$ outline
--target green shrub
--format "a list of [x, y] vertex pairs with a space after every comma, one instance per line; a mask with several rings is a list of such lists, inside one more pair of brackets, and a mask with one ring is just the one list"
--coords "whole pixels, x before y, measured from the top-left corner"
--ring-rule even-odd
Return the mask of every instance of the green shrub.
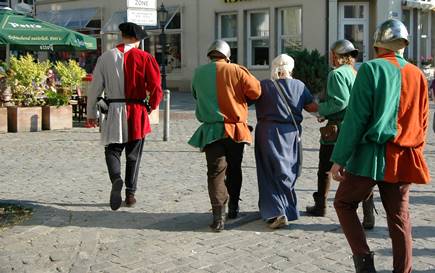
[[46, 101], [47, 105], [59, 107], [61, 106], [68, 105], [69, 103], [69, 96], [59, 93], [50, 90], [45, 93], [46, 97]]
[[8, 83], [11, 87], [12, 95], [12, 99], [17, 106], [38, 106], [43, 104], [44, 100], [42, 99], [45, 89], [44, 84], [43, 84], [46, 77], [46, 73], [51, 65], [49, 61], [40, 62], [35, 60], [30, 54], [17, 58], [13, 55], [10, 60], [10, 64], [8, 72]]
[[73, 60], [69, 60], [68, 62], [57, 61], [55, 67], [57, 74], [60, 79], [61, 85], [64, 89], [64, 95], [71, 96], [73, 91], [80, 87], [82, 82], [82, 78], [86, 76], [86, 71], [82, 68], [81, 68], [77, 62]]
[[328, 60], [327, 56], [320, 54], [317, 50], [309, 51], [306, 49], [302, 50], [290, 50], [286, 53], [293, 57], [295, 61], [295, 67], [293, 71], [293, 77], [300, 80], [304, 82], [312, 94], [319, 94], [325, 91], [327, 82], [327, 77], [329, 70]]

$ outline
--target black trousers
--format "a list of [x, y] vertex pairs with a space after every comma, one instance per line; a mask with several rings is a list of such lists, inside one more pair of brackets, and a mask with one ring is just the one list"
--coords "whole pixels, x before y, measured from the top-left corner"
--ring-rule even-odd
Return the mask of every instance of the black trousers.
[[142, 154], [143, 148], [144, 139], [119, 144], [118, 143], [110, 144], [105, 147], [105, 157], [110, 179], [112, 184], [120, 179], [122, 180], [121, 173], [121, 155], [125, 147], [126, 157], [126, 163], [125, 178], [124, 180], [126, 188], [126, 193], [135, 193], [137, 186], [138, 173]]
[[226, 138], [207, 145], [204, 149], [206, 157], [207, 163], [208, 190], [212, 207], [223, 207], [229, 196], [233, 200], [239, 200], [242, 182], [242, 173], [241, 166], [243, 155], [244, 143], [238, 143], [229, 138]]

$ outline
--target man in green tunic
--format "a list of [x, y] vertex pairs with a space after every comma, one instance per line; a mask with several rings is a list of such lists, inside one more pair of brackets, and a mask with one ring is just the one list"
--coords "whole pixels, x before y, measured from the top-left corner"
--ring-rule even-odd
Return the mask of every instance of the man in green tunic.
[[230, 63], [231, 48], [224, 40], [217, 40], [210, 47], [207, 55], [211, 62], [198, 67], [195, 71], [192, 81], [192, 93], [196, 102], [196, 117], [201, 124], [189, 141], [189, 144], [200, 149], [205, 152], [207, 164], [207, 177], [209, 194], [213, 215], [213, 221], [210, 225], [211, 229], [217, 232], [224, 230], [226, 204], [229, 208], [228, 218], [236, 218], [239, 208], [238, 204], [242, 182], [242, 174], [241, 165], [243, 157], [244, 145], [252, 143], [252, 137], [247, 123], [248, 113], [247, 100], [256, 100], [261, 94], [260, 83], [247, 69], [239, 65]]
[[[331, 63], [335, 69], [330, 72], [328, 76], [326, 95], [325, 100], [319, 104], [319, 113], [323, 118], [318, 121], [328, 120], [327, 124], [324, 129], [329, 128], [331, 129], [336, 128], [338, 132], [344, 117], [346, 109], [348, 105], [350, 94], [356, 75], [356, 70], [354, 69], [355, 59], [359, 52], [349, 40], [337, 40], [331, 47]], [[307, 213], [313, 216], [325, 216], [326, 212], [326, 201], [331, 182], [329, 171], [332, 167], [331, 156], [335, 143], [337, 134], [333, 136], [322, 135], [319, 153], [319, 165], [317, 175], [317, 191], [313, 195], [315, 204], [306, 208]], [[370, 229], [374, 227], [373, 202], [372, 194], [369, 199], [363, 202], [363, 208], [364, 216], [363, 225], [366, 229]]]
[[376, 58], [361, 65], [356, 78], [342, 127], [332, 155], [333, 166], [331, 170], [332, 177], [340, 183], [336, 193], [334, 204], [342, 229], [351, 248], [357, 273], [375, 273], [373, 254], [370, 250], [361, 224], [358, 219], [356, 212], [359, 203], [371, 193], [374, 186], [378, 186], [381, 199], [386, 212], [388, 226], [393, 248], [393, 273], [410, 273], [412, 269], [412, 241], [409, 211], [409, 191], [411, 183], [426, 184], [430, 181], [429, 172], [423, 154], [428, 124], [428, 109], [427, 82], [422, 73], [417, 67], [407, 62], [403, 57], [404, 48], [408, 45], [408, 32], [401, 21], [390, 19], [381, 24], [375, 33], [375, 48]]

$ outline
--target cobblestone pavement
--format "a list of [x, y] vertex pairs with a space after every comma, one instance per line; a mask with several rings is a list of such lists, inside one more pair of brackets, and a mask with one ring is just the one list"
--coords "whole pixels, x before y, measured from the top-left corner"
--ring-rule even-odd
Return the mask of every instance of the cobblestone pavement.
[[[331, 203], [337, 185], [335, 183], [330, 194], [327, 218], [316, 218], [303, 215], [298, 221], [292, 222], [288, 229], [272, 231], [259, 218], [257, 211], [257, 187], [253, 146], [246, 147], [243, 165], [244, 181], [241, 206], [242, 218], [228, 223], [228, 229], [221, 233], [211, 233], [207, 227], [211, 217], [206, 185], [205, 156], [185, 143], [197, 127], [189, 94], [173, 94], [173, 108], [178, 111], [172, 115], [170, 142], [162, 142], [162, 124], [155, 126], [152, 134], [147, 138], [143, 156], [137, 195], [138, 202], [135, 208], [123, 207], [114, 213], [108, 206], [110, 186], [103, 157], [103, 149], [99, 144], [99, 130], [80, 128], [64, 131], [50, 131], [0, 135], [0, 202], [14, 202], [35, 208], [32, 219], [20, 225], [0, 231], [0, 273], [19, 272], [39, 273], [56, 272], [84, 273], [89, 272], [137, 272], [354, 272], [349, 248], [339, 226]], [[414, 273], [435, 273], [435, 183], [425, 186], [413, 186], [411, 194], [411, 214], [413, 225], [414, 255]], [[318, 151], [318, 124], [308, 115], [303, 123], [304, 157], [303, 173], [297, 184], [300, 211], [312, 202], [311, 195], [316, 185], [315, 181]], [[375, 202], [378, 212], [375, 230], [367, 232], [370, 245], [374, 251], [378, 272], [391, 272], [391, 248], [384, 212], [378, 194], [375, 190]], [[425, 153], [431, 170], [431, 175], [435, 178], [435, 134], [430, 130]], [[431, 116], [435, 108], [432, 104]]]

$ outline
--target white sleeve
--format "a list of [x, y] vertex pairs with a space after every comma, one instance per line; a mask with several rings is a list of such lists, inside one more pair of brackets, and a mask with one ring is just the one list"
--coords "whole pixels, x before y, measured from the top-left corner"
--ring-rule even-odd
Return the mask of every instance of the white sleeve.
[[90, 119], [96, 119], [97, 117], [97, 109], [96, 105], [97, 101], [97, 98], [102, 95], [103, 92], [105, 87], [105, 81], [104, 74], [103, 70], [104, 66], [102, 63], [103, 62], [101, 56], [97, 59], [97, 63], [93, 72], [93, 78], [91, 83], [90, 88], [87, 93], [87, 118]]

